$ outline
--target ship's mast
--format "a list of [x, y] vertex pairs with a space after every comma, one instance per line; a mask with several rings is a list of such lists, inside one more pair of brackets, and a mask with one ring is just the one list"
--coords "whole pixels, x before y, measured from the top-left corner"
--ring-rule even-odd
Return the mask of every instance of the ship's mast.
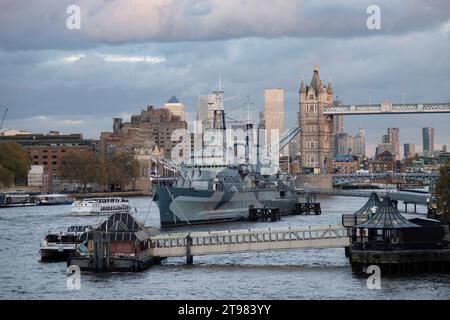
[[219, 75], [219, 86], [217, 91], [213, 91], [214, 96], [213, 113], [213, 119], [212, 128], [222, 130], [223, 145], [222, 148], [222, 158], [225, 163], [226, 161], [226, 132], [226, 128], [223, 98], [224, 92], [222, 89], [222, 84], [221, 75]]

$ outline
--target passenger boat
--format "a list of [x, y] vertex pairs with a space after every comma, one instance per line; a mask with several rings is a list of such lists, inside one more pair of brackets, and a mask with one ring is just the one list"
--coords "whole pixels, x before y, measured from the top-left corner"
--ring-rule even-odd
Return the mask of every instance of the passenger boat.
[[102, 214], [125, 213], [129, 213], [131, 210], [128, 200], [118, 197], [114, 198], [95, 198], [85, 199], [81, 201], [76, 201], [72, 204], [71, 213], [77, 215], [98, 215]]
[[34, 197], [33, 198], [30, 194], [20, 193], [3, 193], [1, 194], [0, 195], [0, 208], [13, 207], [15, 207], [36, 206], [37, 204]]
[[41, 257], [41, 261], [64, 261], [68, 259], [69, 255], [75, 252], [78, 245], [84, 242], [80, 239], [80, 235], [87, 231], [92, 230], [92, 226], [71, 226], [64, 232], [53, 232], [48, 234], [41, 240], [40, 249]]
[[43, 194], [45, 195], [40, 195], [36, 196], [36, 198], [38, 205], [46, 206], [57, 205], [68, 205], [73, 203], [73, 199], [72, 201], [69, 196], [64, 194]]

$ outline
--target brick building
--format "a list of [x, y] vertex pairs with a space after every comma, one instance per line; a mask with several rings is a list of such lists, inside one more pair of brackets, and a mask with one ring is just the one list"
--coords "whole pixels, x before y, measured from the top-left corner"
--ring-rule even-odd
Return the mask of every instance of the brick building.
[[181, 120], [181, 116], [173, 114], [168, 108], [156, 108], [152, 106], [148, 106], [140, 115], [131, 115], [131, 122], [123, 122], [121, 118], [113, 118], [113, 132], [102, 132], [100, 139], [100, 152], [106, 156], [110, 156], [124, 152], [134, 154], [143, 148], [152, 149], [157, 145], [165, 157], [170, 158], [172, 149], [178, 142], [171, 142], [171, 135], [177, 129], [187, 129], [187, 125], [186, 121]]
[[61, 176], [62, 156], [69, 152], [95, 152], [99, 142], [95, 140], [83, 139], [82, 134], [69, 134], [65, 135], [55, 131], [52, 131], [47, 134], [19, 134], [0, 137], [0, 141], [6, 142], [7, 141], [17, 143], [26, 149], [30, 157], [32, 166], [43, 166], [44, 181], [47, 181], [43, 187], [42, 191], [51, 192], [58, 191], [58, 182]]
[[396, 166], [395, 155], [392, 153], [388, 151], [381, 152], [383, 153], [378, 154], [376, 158], [370, 163], [371, 168], [371, 172], [392, 172], [396, 170]]
[[[120, 118], [113, 118], [113, 132], [102, 132], [100, 139], [100, 150], [101, 154], [107, 157], [122, 153], [128, 153], [134, 155], [140, 166], [140, 174], [136, 182], [136, 188], [141, 190], [145, 193], [151, 193], [150, 177], [158, 172], [159, 175], [164, 174], [162, 168], [157, 169], [153, 159], [163, 157], [171, 159], [171, 153], [173, 148], [178, 142], [171, 142], [172, 133], [178, 129], [187, 129], [187, 122], [182, 119], [184, 118], [180, 113], [168, 108], [157, 108], [149, 106], [138, 115], [132, 115], [130, 122], [125, 122]], [[172, 99], [167, 103], [174, 105], [176, 100]], [[192, 136], [188, 137], [192, 142]]]
[[334, 173], [345, 174], [352, 174], [357, 172], [360, 168], [360, 163], [358, 157], [354, 155], [336, 155], [333, 160], [333, 169]]

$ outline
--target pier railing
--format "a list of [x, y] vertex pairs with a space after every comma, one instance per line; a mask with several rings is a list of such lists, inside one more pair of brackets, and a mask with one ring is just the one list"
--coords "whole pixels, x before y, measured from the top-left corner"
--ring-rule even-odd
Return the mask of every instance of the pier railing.
[[330, 226], [326, 227], [318, 227], [271, 229], [256, 229], [207, 232], [183, 233], [160, 235], [151, 237], [149, 251], [151, 256], [163, 257], [186, 256], [188, 251], [188, 255], [202, 255], [245, 252], [252, 252], [272, 250], [302, 249], [309, 248], [327, 248], [344, 247], [349, 245], [350, 241], [347, 229], [341, 226]]

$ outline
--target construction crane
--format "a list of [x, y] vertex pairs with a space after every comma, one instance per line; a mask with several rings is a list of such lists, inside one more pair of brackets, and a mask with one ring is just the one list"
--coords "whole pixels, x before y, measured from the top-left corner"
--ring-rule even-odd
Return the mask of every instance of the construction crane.
[[7, 107], [3, 115], [2, 119], [0, 123], [0, 132], [3, 128], [4, 121], [6, 117], [8, 112], [8, 108]]

